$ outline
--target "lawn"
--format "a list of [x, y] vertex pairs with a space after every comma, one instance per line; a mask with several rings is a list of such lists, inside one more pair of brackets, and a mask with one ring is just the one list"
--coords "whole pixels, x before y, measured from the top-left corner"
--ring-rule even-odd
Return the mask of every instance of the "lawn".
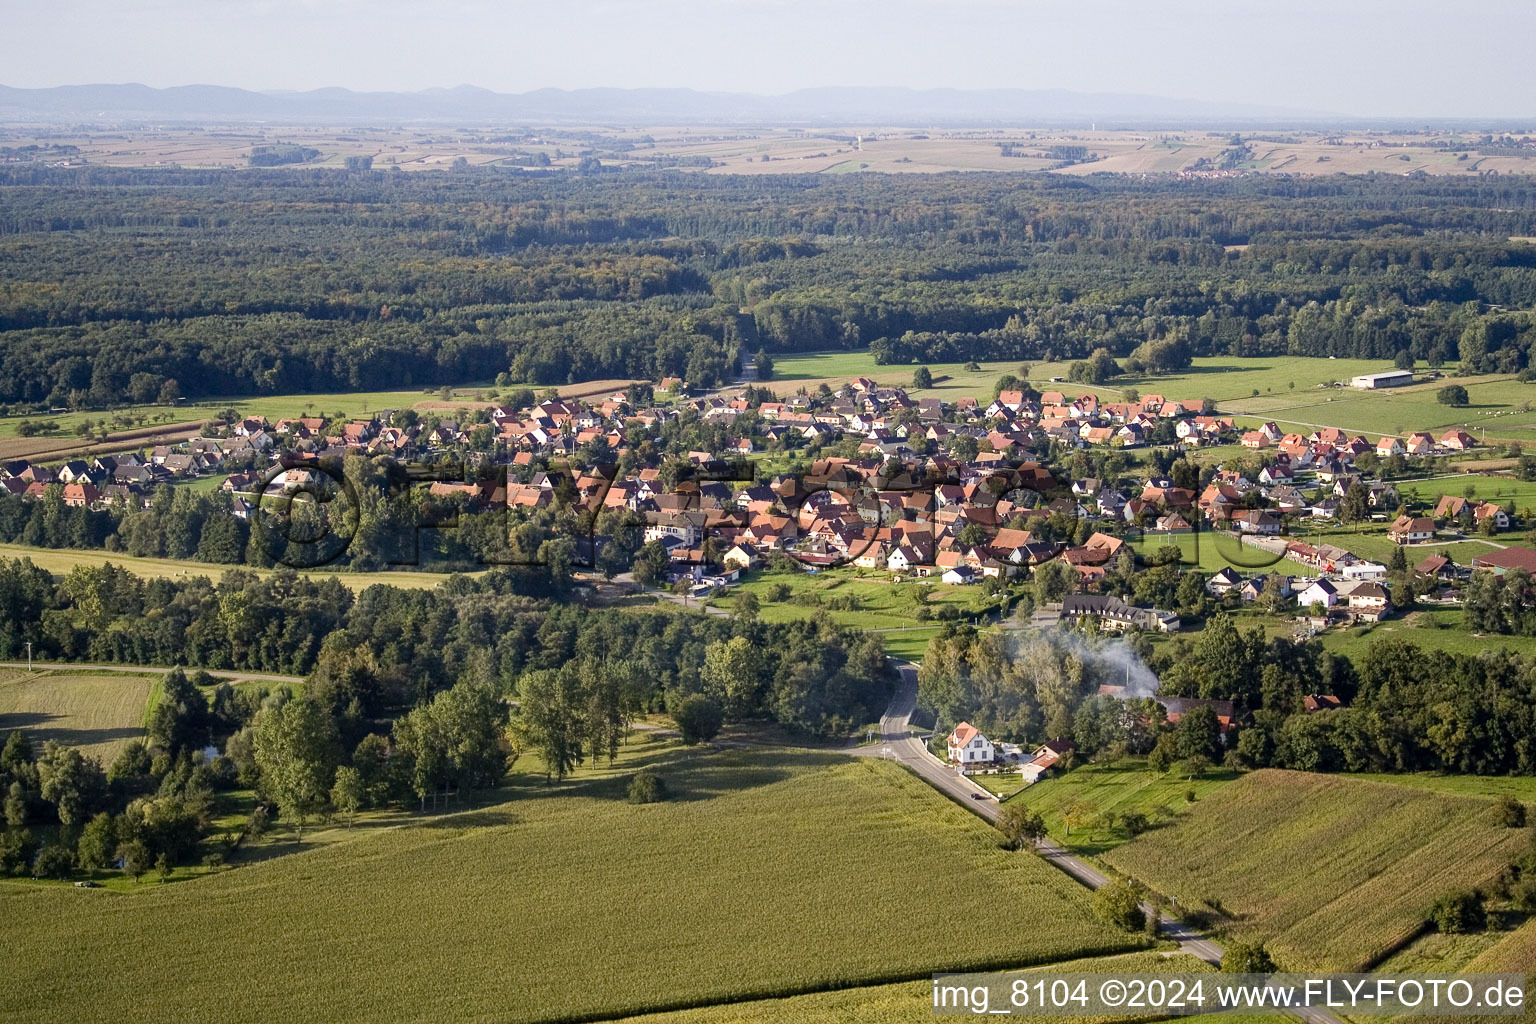
[[1129, 541], [1130, 547], [1142, 560], [1147, 560], [1161, 548], [1175, 545], [1181, 552], [1181, 564], [1209, 574], [1231, 566], [1240, 573], [1271, 572], [1310, 575], [1316, 572], [1294, 561], [1261, 549], [1241, 544], [1235, 536], [1208, 531], [1194, 533], [1143, 536]]
[[[64, 886], [0, 884], [0, 906], [14, 950], [0, 1002], [3, 1020], [203, 1021], [211, 1017], [268, 1021], [524, 1021], [607, 1016], [927, 977], [931, 971], [1017, 967], [1128, 950], [1145, 940], [1095, 924], [1086, 891], [1036, 857], [1002, 850], [990, 828], [892, 763], [808, 752], [757, 748], [707, 754], [668, 747], [659, 768], [674, 798], [638, 808], [624, 801], [625, 774], [581, 769], [576, 779], [550, 787], [533, 767], [517, 773], [505, 804], [380, 831], [169, 886], [144, 885], [136, 893], [79, 892]], [[187, 970], [187, 942], [216, 953]], [[935, 927], [935, 916], [969, 922], [966, 928]]]
[[1429, 904], [1448, 891], [1485, 884], [1529, 842], [1527, 832], [1498, 826], [1490, 812], [1491, 801], [1345, 777], [1265, 770], [1244, 776], [1195, 806], [1171, 825], [1147, 833], [1104, 854], [1108, 865], [1177, 900], [1182, 911], [1208, 915], [1222, 933], [1264, 938], [1285, 968], [1360, 971], [1419, 933]]
[[132, 739], [141, 738], [148, 699], [157, 678], [119, 673], [86, 674], [44, 669], [29, 675], [24, 670], [0, 670], [0, 736], [20, 727], [27, 730], [37, 751], [46, 740], [57, 740], [110, 763], [122, 746]]
[[[1026, 804], [1043, 815], [1051, 837], [1081, 857], [1104, 854], [1127, 840], [1121, 832], [1105, 828], [1101, 822], [1067, 831], [1066, 816], [1069, 810], [1083, 811], [1082, 818], [1133, 811], [1145, 814], [1153, 828], [1166, 827], [1237, 777], [1235, 773], [1214, 769], [1198, 780], [1188, 780], [1172, 772], [1164, 774], [1148, 771], [1143, 759], [1132, 759], [1111, 765], [1086, 764], [1029, 786], [1011, 800]], [[1186, 797], [1192, 790], [1197, 798], [1193, 805]]]
[[[160, 558], [141, 558], [103, 550], [33, 548], [21, 545], [0, 543], [0, 558], [28, 558], [37, 566], [61, 577], [79, 565], [94, 567], [109, 563], [147, 578], [206, 576], [216, 580], [229, 570], [238, 568], [265, 577], [275, 571], [244, 566]], [[352, 589], [359, 591], [377, 583], [406, 588], [433, 588], [449, 577], [443, 574], [421, 572], [387, 571], [356, 573], [327, 569], [295, 570], [303, 575], [319, 578], [335, 576]]]

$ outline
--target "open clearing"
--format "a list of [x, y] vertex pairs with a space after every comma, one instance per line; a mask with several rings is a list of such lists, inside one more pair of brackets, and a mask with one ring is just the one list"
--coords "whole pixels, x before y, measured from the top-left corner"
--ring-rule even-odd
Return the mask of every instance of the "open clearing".
[[[758, 749], [682, 756], [659, 767], [676, 798], [640, 808], [624, 802], [625, 776], [582, 769], [576, 781], [550, 787], [531, 770], [518, 773], [506, 804], [357, 838], [168, 886], [145, 885], [131, 894], [0, 883], [0, 909], [16, 949], [0, 999], [0, 1018], [11, 1020], [203, 1021], [214, 1005], [238, 1019], [273, 1022], [483, 1019], [526, 1021], [628, 1013], [926, 977], [930, 971], [1024, 966], [1135, 949], [1143, 938], [1110, 931], [1092, 921], [1087, 892], [1036, 857], [1000, 850], [994, 831], [893, 764], [805, 752]], [[183, 952], [188, 938], [219, 953], [188, 974]], [[258, 974], [282, 977], [282, 985], [251, 985]], [[603, 970], [582, 970], [599, 952]], [[936, 915], [968, 927], [938, 927]]]
[[1495, 825], [1489, 801], [1346, 778], [1263, 769], [1225, 786], [1212, 799], [1202, 800], [1174, 823], [1147, 833], [1105, 854], [1108, 864], [1178, 901], [1182, 910], [1212, 912], [1227, 933], [1265, 938], [1284, 968], [1360, 971], [1417, 934], [1429, 905], [1446, 891], [1485, 884], [1528, 843], [1528, 833]]
[[128, 741], [142, 737], [148, 699], [156, 678], [119, 673], [81, 674], [53, 671], [26, 672], [0, 669], [0, 737], [18, 728], [27, 729], [36, 751], [50, 738], [97, 756], [108, 764]]

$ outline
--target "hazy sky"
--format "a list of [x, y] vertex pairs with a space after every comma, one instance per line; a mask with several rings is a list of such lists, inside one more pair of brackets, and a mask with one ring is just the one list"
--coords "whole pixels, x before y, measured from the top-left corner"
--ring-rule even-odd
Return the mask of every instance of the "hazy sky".
[[1057, 88], [1246, 102], [1353, 114], [1407, 116], [1536, 115], [1536, 0], [787, 0], [0, 0], [0, 84], [24, 86], [133, 81], [155, 86], [206, 83], [261, 89], [305, 89], [336, 85], [365, 90], [411, 90], [468, 83], [508, 93], [544, 87], [665, 86], [771, 93], [822, 85]]

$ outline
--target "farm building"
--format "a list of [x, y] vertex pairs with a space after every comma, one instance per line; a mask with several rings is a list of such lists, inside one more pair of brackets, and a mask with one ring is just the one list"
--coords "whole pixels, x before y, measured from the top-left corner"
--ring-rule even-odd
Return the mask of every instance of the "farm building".
[[1475, 557], [1472, 563], [1474, 569], [1488, 570], [1500, 575], [1517, 568], [1536, 573], [1536, 550], [1526, 547], [1514, 545], [1506, 548]]
[[1413, 375], [1411, 370], [1393, 370], [1356, 376], [1351, 379], [1351, 386], [1364, 389], [1377, 389], [1407, 385], [1413, 383]]

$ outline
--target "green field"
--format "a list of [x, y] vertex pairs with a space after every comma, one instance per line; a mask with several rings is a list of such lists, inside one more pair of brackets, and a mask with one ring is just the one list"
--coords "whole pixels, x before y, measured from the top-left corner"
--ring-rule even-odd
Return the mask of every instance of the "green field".
[[36, 751], [50, 738], [110, 762], [122, 746], [141, 735], [150, 691], [157, 679], [115, 672], [96, 674], [43, 670], [28, 675], [24, 670], [0, 670], [0, 735], [8, 735], [13, 729], [24, 728], [30, 734]]
[[[630, 1013], [926, 977], [933, 970], [1025, 966], [1127, 950], [1145, 940], [1105, 929], [1090, 918], [1087, 892], [1036, 857], [1001, 850], [991, 829], [891, 763], [798, 751], [760, 749], [676, 756], [659, 769], [676, 796], [641, 808], [624, 802], [625, 776], [583, 769], [574, 780], [550, 787], [533, 768], [516, 774], [501, 805], [356, 837], [168, 886], [144, 885], [135, 893], [81, 892], [64, 886], [0, 883], [0, 907], [14, 951], [0, 998], [0, 1018], [10, 1020], [201, 1021], [216, 1017], [269, 1021], [527, 1021]], [[187, 969], [187, 942], [216, 952]]]
[[[1507, 374], [1455, 379], [1468, 388], [1471, 405], [1459, 409], [1439, 404], [1434, 394], [1450, 380], [1433, 381], [1379, 392], [1365, 392], [1346, 388], [1318, 387], [1358, 375], [1391, 368], [1379, 360], [1290, 357], [1203, 357], [1185, 371], [1155, 376], [1120, 376], [1101, 386], [1088, 386], [1065, 381], [1071, 362], [1030, 362], [1030, 384], [1038, 390], [1057, 390], [1070, 395], [1092, 393], [1114, 401], [1128, 388], [1181, 401], [1215, 399], [1222, 414], [1262, 421], [1269, 420], [1304, 433], [1319, 426], [1335, 426], [1372, 436], [1464, 427], [1478, 437], [1485, 428], [1491, 437], [1531, 439], [1536, 422], [1536, 385], [1523, 384]], [[786, 382], [867, 376], [881, 383], [910, 387], [914, 366], [878, 365], [868, 352], [821, 352], [775, 356], [774, 380]], [[968, 394], [990, 399], [996, 379], [1003, 373], [1017, 373], [1022, 361], [982, 362], [980, 371], [966, 371], [964, 363], [927, 364], [937, 381], [933, 390], [911, 392], [920, 397], [935, 396], [950, 401]]]
[[1491, 801], [1334, 776], [1263, 769], [1224, 786], [1216, 797], [1201, 801], [1171, 825], [1147, 833], [1106, 853], [1107, 863], [1177, 901], [1180, 909], [1210, 914], [1223, 932], [1265, 938], [1284, 968], [1361, 970], [1417, 934], [1429, 905], [1446, 891], [1485, 884], [1529, 842], [1527, 832], [1497, 826], [1490, 812]]
[[[1083, 764], [1064, 774], [1049, 777], [1026, 788], [1012, 799], [1025, 804], [1042, 814], [1052, 838], [1079, 856], [1100, 855], [1127, 841], [1121, 832], [1105, 828], [1102, 821], [1073, 829], [1069, 835], [1065, 818], [1069, 810], [1090, 808], [1100, 816], [1135, 811], [1144, 814], [1155, 828], [1173, 822], [1237, 777], [1235, 773], [1213, 769], [1199, 780], [1188, 780], [1172, 772], [1164, 774], [1147, 771], [1144, 760], [1134, 759], [1111, 765]], [[1197, 799], [1193, 805], [1186, 797], [1193, 790]]]
[[1522, 510], [1529, 507], [1536, 508], [1536, 481], [1523, 481], [1508, 477], [1477, 474], [1466, 474], [1400, 483], [1400, 491], [1412, 490], [1424, 501], [1432, 505], [1440, 495], [1466, 496], [1466, 490], [1470, 485], [1474, 490], [1473, 497], [1495, 503], [1518, 514]]
[[[1398, 547], [1381, 528], [1356, 531], [1335, 528], [1297, 534], [1294, 539], [1310, 544], [1330, 544], [1347, 550], [1363, 558], [1382, 564], [1389, 564], [1393, 551]], [[1511, 530], [1492, 539], [1450, 540], [1404, 546], [1404, 551], [1410, 567], [1434, 554], [1445, 554], [1461, 565], [1470, 565], [1473, 558], [1520, 540], [1520, 535]]]
[[[952, 608], [971, 618], [985, 614], [985, 609], [996, 606], [996, 599], [989, 599], [978, 586], [948, 586], [937, 581], [892, 583], [889, 573], [848, 569], [838, 569], [815, 574], [758, 572], [748, 574], [723, 597], [710, 601], [714, 606], [730, 608], [736, 594], [749, 591], [760, 600], [760, 618], [769, 622], [784, 622], [824, 615], [844, 627], [871, 630], [899, 629], [926, 625], [919, 609], [928, 607], [930, 616], [939, 609]], [[780, 584], [790, 587], [791, 599], [780, 601], [770, 600], [770, 592]], [[857, 608], [825, 607], [826, 602], [855, 601]]]
[[1475, 655], [1492, 648], [1506, 648], [1526, 654], [1536, 653], [1536, 638], [1472, 633], [1463, 628], [1463, 615], [1459, 608], [1436, 609], [1401, 614], [1377, 624], [1366, 624], [1346, 629], [1331, 629], [1318, 637], [1325, 648], [1332, 652], [1357, 659], [1365, 655], [1374, 643], [1390, 638], [1408, 640], [1427, 650], [1441, 650], [1464, 655]]
[[[229, 570], [238, 568], [264, 577], [272, 574], [274, 570], [224, 564], [160, 558], [142, 558], [101, 550], [34, 548], [21, 545], [0, 543], [0, 558], [28, 558], [37, 566], [57, 576], [65, 575], [77, 566], [95, 567], [109, 563], [147, 578], [206, 576], [216, 580]], [[406, 588], [432, 588], [447, 579], [447, 575], [421, 572], [387, 571], [364, 573], [317, 569], [313, 570], [297, 570], [300, 574], [320, 578], [335, 576], [351, 589], [361, 590], [377, 583]]]
[[[920, 608], [928, 607], [930, 616], [942, 609], [957, 609], [967, 623], [979, 618], [984, 626], [997, 599], [988, 597], [976, 586], [951, 586], [936, 582], [891, 583], [889, 573], [845, 568], [813, 574], [753, 571], [723, 596], [707, 602], [713, 607], [730, 610], [737, 593], [750, 592], [758, 597], [760, 604], [759, 618], [773, 623], [825, 617], [843, 627], [878, 632], [890, 657], [920, 662], [929, 641], [943, 629], [938, 618], [920, 619]], [[770, 593], [780, 583], [791, 588], [790, 600], [771, 600]], [[828, 602], [851, 599], [858, 605], [854, 608], [825, 606]], [[818, 598], [823, 604], [801, 603]]]

